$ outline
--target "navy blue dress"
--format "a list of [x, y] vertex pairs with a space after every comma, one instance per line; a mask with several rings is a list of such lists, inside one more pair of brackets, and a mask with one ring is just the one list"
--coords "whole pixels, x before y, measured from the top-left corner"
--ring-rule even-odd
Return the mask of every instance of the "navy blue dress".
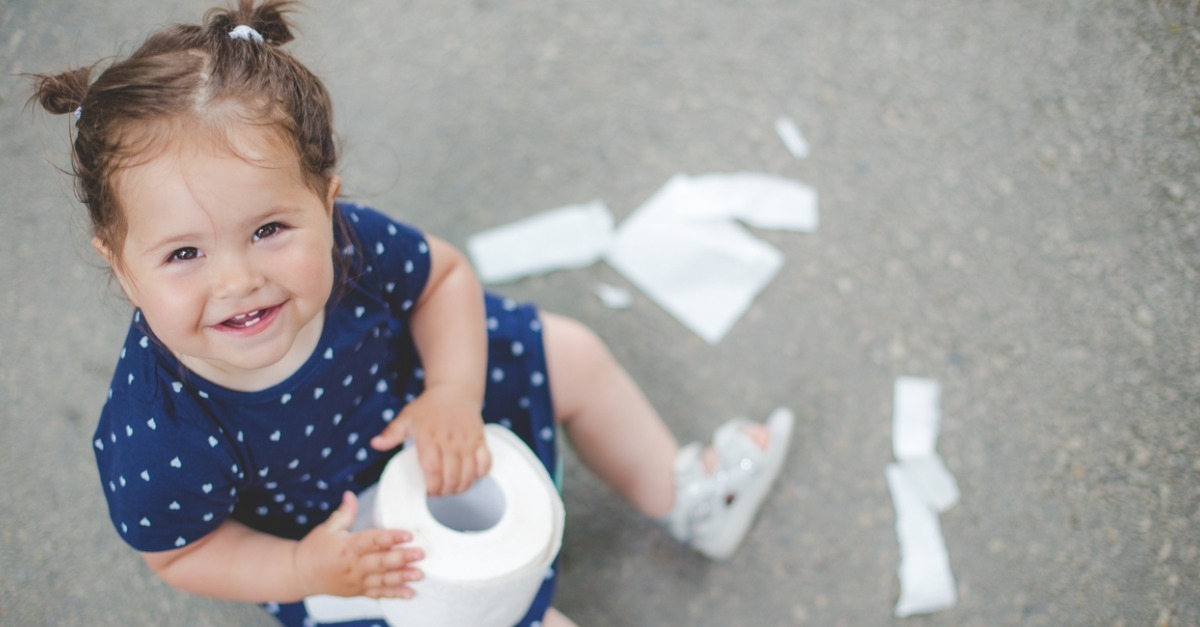
[[[421, 233], [366, 207], [342, 203], [335, 207], [345, 218], [334, 234], [346, 263], [329, 305], [319, 346], [301, 368], [281, 384], [256, 392], [232, 391], [189, 372], [157, 340], [139, 312], [135, 312], [94, 437], [93, 446], [112, 522], [123, 540], [139, 551], [152, 552], [178, 548], [201, 539], [228, 518], [276, 536], [297, 540], [326, 519], [339, 504], [343, 490], [359, 492], [375, 483], [394, 451], [378, 452], [367, 444], [423, 389], [423, 372], [410, 330], [410, 312], [426, 285], [430, 267], [429, 247]], [[537, 309], [487, 294], [488, 376], [483, 412], [486, 422], [503, 424], [525, 440], [553, 476], [556, 468], [556, 435]], [[554, 584], [553, 569], [521, 625], [537, 625], [550, 605]], [[285, 625], [312, 625], [301, 603], [264, 605]], [[337, 624], [342, 625], [384, 625], [381, 620]]]

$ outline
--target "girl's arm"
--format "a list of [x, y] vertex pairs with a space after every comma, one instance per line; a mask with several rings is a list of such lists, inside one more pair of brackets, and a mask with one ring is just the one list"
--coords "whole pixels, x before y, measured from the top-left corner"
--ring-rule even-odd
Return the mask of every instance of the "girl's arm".
[[294, 602], [314, 594], [380, 597], [411, 598], [413, 591], [405, 584], [421, 579], [421, 572], [407, 564], [424, 558], [421, 549], [398, 546], [412, 540], [411, 533], [400, 530], [370, 529], [355, 533], [348, 532], [357, 515], [357, 499], [347, 491], [340, 507], [324, 522], [299, 541], [288, 540], [257, 531], [231, 519], [227, 520], [214, 531], [186, 547], [162, 552], [143, 552], [142, 556], [153, 571], [171, 586], [193, 593], [230, 600], [257, 602]]
[[411, 315], [413, 337], [425, 371], [425, 392], [405, 407], [401, 414], [370, 444], [380, 451], [396, 447], [410, 432], [416, 438], [418, 454], [429, 493], [435, 495], [464, 492], [474, 480], [489, 473], [491, 459], [483, 435], [482, 407], [487, 365], [487, 342], [483, 290], [467, 260], [449, 244], [435, 237], [428, 237], [431, 261], [428, 282]]

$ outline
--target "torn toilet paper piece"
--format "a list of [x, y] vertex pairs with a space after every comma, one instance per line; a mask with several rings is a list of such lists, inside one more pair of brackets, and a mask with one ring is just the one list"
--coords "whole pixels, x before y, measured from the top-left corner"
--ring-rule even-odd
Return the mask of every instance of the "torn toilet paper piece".
[[597, 296], [607, 307], [615, 309], [625, 309], [631, 306], [633, 301], [633, 295], [627, 290], [623, 288], [600, 282], [595, 285], [594, 292]]
[[815, 232], [819, 223], [818, 197], [815, 189], [799, 182], [770, 174], [751, 172], [715, 173], [693, 176], [678, 174], [673, 177], [645, 204], [635, 212], [643, 216], [652, 215], [658, 219], [693, 222], [738, 220], [757, 228], [806, 232]]
[[956, 481], [939, 456], [935, 456], [904, 461], [898, 463], [899, 470], [918, 493], [926, 504], [938, 513], [945, 512], [959, 502], [960, 495]]
[[903, 461], [930, 457], [936, 455], [935, 448], [940, 428], [940, 385], [936, 380], [914, 377], [900, 377], [895, 381], [893, 407], [893, 449], [896, 460]]
[[896, 511], [896, 528], [899, 541], [901, 560], [898, 572], [901, 588], [900, 596], [895, 609], [895, 615], [901, 617], [944, 610], [956, 605], [956, 589], [937, 515], [926, 503], [920, 492], [910, 481], [906, 473], [895, 463], [886, 467], [886, 478]]
[[779, 251], [754, 237], [726, 215], [723, 220], [714, 211], [718, 206], [732, 209], [732, 203], [705, 203], [697, 193], [689, 177], [677, 175], [625, 220], [617, 231], [606, 260], [654, 301], [711, 344], [717, 343], [751, 304], [754, 298], [782, 267], [783, 257]]
[[468, 240], [467, 249], [481, 281], [485, 283], [500, 283], [555, 270], [581, 268], [599, 260], [609, 248], [613, 232], [613, 216], [602, 201], [597, 200], [587, 204], [562, 207], [477, 234]]
[[650, 222], [620, 234], [607, 258], [608, 262], [653, 300], [710, 344], [718, 343], [782, 266], [782, 253], [752, 237], [734, 223], [692, 224]]
[[790, 117], [782, 116], [775, 121], [775, 130], [789, 152], [796, 158], [804, 158], [808, 156], [809, 152], [809, 147], [795, 122]]
[[960, 496], [956, 481], [935, 451], [940, 427], [940, 385], [936, 380], [914, 377], [898, 377], [894, 386], [893, 427], [893, 450], [898, 463], [888, 464], [885, 473], [896, 511], [896, 525], [901, 555], [899, 574], [902, 593], [895, 609], [897, 617], [934, 612], [949, 608], [956, 603], [956, 591], [937, 515], [956, 505]]

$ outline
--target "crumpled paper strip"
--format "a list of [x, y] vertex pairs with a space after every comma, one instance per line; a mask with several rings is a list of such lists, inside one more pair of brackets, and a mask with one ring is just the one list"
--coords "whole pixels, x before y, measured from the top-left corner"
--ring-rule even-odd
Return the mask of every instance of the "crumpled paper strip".
[[680, 175], [673, 178], [620, 225], [606, 260], [649, 297], [706, 341], [714, 345], [722, 338], [782, 266], [782, 254], [729, 219], [720, 219], [705, 210], [714, 206], [692, 204], [696, 197], [688, 177]]
[[814, 233], [818, 226], [818, 197], [815, 189], [799, 182], [774, 175], [754, 172], [731, 173], [715, 173], [693, 176], [678, 174], [663, 187], [670, 193], [656, 199], [656, 204], [644, 209], [659, 217], [691, 222], [700, 220], [717, 221], [737, 220], [757, 228]]
[[602, 201], [597, 200], [590, 203], [566, 206], [476, 234], [468, 240], [467, 249], [481, 281], [485, 283], [502, 283], [554, 270], [580, 268], [599, 260], [609, 248], [613, 234], [613, 216]]
[[893, 448], [897, 463], [888, 465], [885, 472], [896, 512], [896, 526], [902, 561], [898, 570], [902, 593], [894, 611], [897, 616], [936, 612], [952, 607], [956, 602], [956, 589], [937, 515], [954, 506], [960, 497], [956, 482], [935, 450], [940, 428], [940, 384], [935, 380], [916, 377], [898, 377], [894, 385], [893, 410]]
[[633, 296], [631, 292], [623, 288], [600, 282], [595, 285], [593, 291], [597, 296], [607, 307], [615, 309], [627, 309], [633, 304]]
[[797, 159], [808, 157], [810, 151], [809, 146], [795, 122], [790, 117], [782, 116], [775, 121], [775, 130], [787, 149]]
[[922, 495], [896, 463], [886, 467], [886, 477], [896, 511], [896, 529], [899, 540], [901, 560], [898, 572], [902, 592], [895, 608], [895, 615], [899, 617], [941, 611], [954, 606], [957, 602], [955, 585], [937, 514], [925, 501]]
[[928, 457], [936, 454], [935, 447], [940, 428], [940, 385], [936, 380], [914, 377], [900, 377], [895, 381], [893, 404], [893, 449], [896, 460], [901, 461]]
[[903, 461], [896, 464], [912, 486], [917, 490], [923, 501], [937, 513], [945, 512], [958, 503], [960, 494], [956, 481], [939, 456], [935, 455], [930, 457]]

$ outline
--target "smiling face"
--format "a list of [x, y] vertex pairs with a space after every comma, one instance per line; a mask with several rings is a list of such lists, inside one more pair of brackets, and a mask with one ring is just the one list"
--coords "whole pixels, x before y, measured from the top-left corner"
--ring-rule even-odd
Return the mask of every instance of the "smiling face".
[[212, 382], [237, 390], [259, 390], [282, 381], [304, 363], [318, 343], [334, 278], [332, 208], [341, 181], [333, 177], [324, 196], [305, 185], [295, 153], [262, 129], [245, 126], [229, 134], [231, 146], [201, 138], [177, 143], [150, 161], [123, 169], [116, 178], [117, 196], [128, 228], [118, 256], [97, 240], [95, 245], [113, 268], [124, 291], [162, 343], [188, 368]]

